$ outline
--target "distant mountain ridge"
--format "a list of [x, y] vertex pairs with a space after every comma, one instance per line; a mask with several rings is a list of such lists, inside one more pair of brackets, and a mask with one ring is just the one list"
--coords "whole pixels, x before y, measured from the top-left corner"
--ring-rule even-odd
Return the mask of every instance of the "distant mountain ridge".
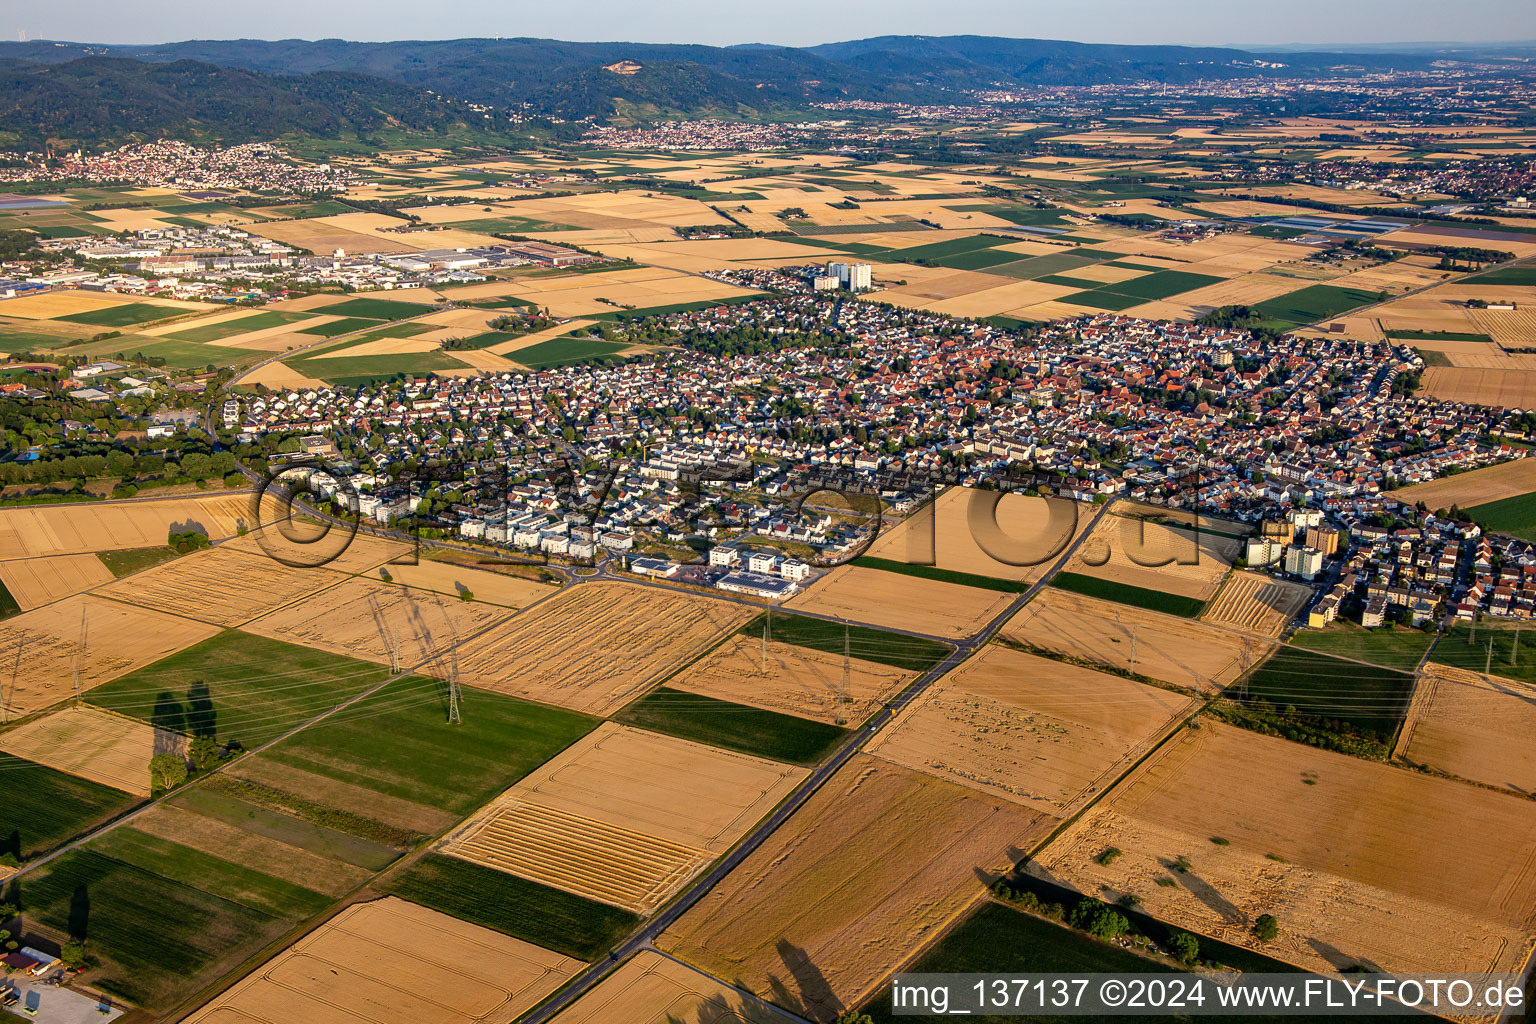
[[[803, 111], [816, 102], [848, 99], [955, 103], [967, 90], [1035, 85], [1093, 85], [1147, 80], [1173, 83], [1252, 76], [1288, 77], [1346, 65], [1364, 70], [1426, 67], [1446, 54], [1292, 52], [1264, 54], [1228, 47], [1101, 44], [978, 36], [885, 36], [798, 48], [758, 44], [724, 47], [689, 44], [583, 43], [534, 38], [433, 40], [368, 43], [340, 40], [199, 40], [144, 46], [44, 42], [0, 43], [0, 129], [89, 140], [173, 129], [180, 119], [194, 122], [198, 132], [213, 136], [274, 127], [323, 136], [383, 123], [407, 125], [462, 124], [461, 101], [579, 120], [586, 117], [771, 116]], [[267, 97], [275, 111], [264, 116], [250, 97]], [[112, 122], [112, 103], [120, 102], [129, 115]], [[640, 69], [609, 70], [623, 61], [638, 64]], [[156, 117], [159, 106], [173, 115]]]

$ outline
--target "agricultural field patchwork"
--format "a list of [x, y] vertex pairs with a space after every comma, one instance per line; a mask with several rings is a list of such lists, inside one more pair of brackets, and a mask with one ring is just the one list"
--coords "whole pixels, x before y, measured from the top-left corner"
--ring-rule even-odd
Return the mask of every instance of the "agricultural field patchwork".
[[[1035, 858], [1040, 867], [1058, 881], [1112, 902], [1128, 891], [1140, 899], [1140, 908], [1162, 921], [1239, 946], [1255, 947], [1252, 922], [1265, 912], [1282, 922], [1280, 936], [1263, 947], [1267, 954], [1311, 970], [1341, 970], [1360, 964], [1386, 971], [1496, 971], [1524, 961], [1536, 938], [1536, 822], [1520, 798], [1204, 721], [1168, 744]], [[1445, 885], [1446, 864], [1456, 864], [1457, 884]], [[1209, 785], [1218, 776], [1231, 780], [1224, 786]]]

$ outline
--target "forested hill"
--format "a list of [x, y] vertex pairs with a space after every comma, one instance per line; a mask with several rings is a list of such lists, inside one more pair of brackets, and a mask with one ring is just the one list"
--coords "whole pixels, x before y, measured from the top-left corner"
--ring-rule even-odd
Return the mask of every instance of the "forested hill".
[[0, 127], [28, 138], [51, 137], [92, 141], [174, 129], [183, 137], [268, 137], [294, 132], [325, 136], [389, 124], [435, 132], [485, 120], [461, 105], [469, 102], [574, 120], [590, 117], [767, 116], [804, 112], [814, 102], [848, 99], [926, 102], [969, 102], [967, 90], [999, 87], [1286, 76], [1412, 68], [1459, 57], [1435, 54], [1293, 52], [1269, 56], [1228, 48], [1111, 45], [973, 36], [936, 37], [888, 36], [805, 48], [573, 42], [539, 39], [467, 39], [363, 43], [340, 40], [196, 40], [145, 47], [52, 42], [0, 43]]
[[0, 59], [0, 131], [16, 135], [19, 146], [31, 148], [46, 140], [96, 141], [164, 137], [231, 142], [271, 139], [296, 132], [326, 138], [387, 127], [429, 132], [441, 131], [481, 117], [466, 106], [422, 89], [358, 74], [323, 72], [295, 77], [275, 76], [188, 60], [154, 63], [107, 57], [89, 57], [48, 65]]

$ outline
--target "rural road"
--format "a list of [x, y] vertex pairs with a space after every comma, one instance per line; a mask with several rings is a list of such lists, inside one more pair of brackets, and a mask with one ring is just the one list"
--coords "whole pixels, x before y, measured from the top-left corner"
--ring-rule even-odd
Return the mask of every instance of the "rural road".
[[1000, 627], [1039, 592], [1077, 550], [1115, 502], [1101, 505], [1086, 527], [1062, 553], [1051, 568], [974, 635], [959, 643], [945, 659], [916, 680], [844, 742], [832, 756], [815, 770], [776, 809], [706, 874], [696, 880], [655, 917], [611, 952], [609, 959], [593, 963], [546, 1003], [519, 1018], [519, 1024], [543, 1024], [607, 977], [634, 953], [646, 948], [771, 836], [859, 751], [870, 739], [938, 679], [948, 673], [990, 641]]

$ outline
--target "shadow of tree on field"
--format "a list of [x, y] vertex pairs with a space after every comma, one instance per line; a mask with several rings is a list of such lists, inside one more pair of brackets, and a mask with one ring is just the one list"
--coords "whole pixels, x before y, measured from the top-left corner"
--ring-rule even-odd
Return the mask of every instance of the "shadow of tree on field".
[[1158, 862], [1169, 871], [1171, 875], [1193, 895], [1203, 903], [1222, 916], [1223, 920], [1232, 924], [1243, 925], [1247, 920], [1247, 915], [1191, 870], [1180, 871], [1177, 860], [1162, 859]]
[[812, 961], [807, 951], [782, 938], [776, 944], [777, 953], [798, 990], [793, 992], [776, 976], [769, 974], [770, 1001], [815, 1020], [834, 1020], [845, 1008], [833, 991], [825, 975]]

